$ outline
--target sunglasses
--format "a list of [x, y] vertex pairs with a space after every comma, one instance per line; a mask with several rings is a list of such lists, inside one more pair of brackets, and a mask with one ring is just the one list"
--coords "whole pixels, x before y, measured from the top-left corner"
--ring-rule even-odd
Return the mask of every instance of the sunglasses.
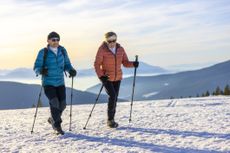
[[52, 38], [51, 40], [52, 42], [56, 42], [57, 40], [57, 42], [61, 40], [58, 38]]
[[109, 40], [106, 42], [111, 43], [115, 43], [116, 42], [116, 38], [115, 40]]

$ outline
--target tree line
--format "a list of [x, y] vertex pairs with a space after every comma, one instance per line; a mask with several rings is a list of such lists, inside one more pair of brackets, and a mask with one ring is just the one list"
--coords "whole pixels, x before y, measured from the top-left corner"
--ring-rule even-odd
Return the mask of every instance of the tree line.
[[[217, 86], [215, 90], [211, 92], [212, 91], [207, 90], [207, 91], [201, 94], [197, 94], [196, 97], [207, 97], [212, 95], [215, 96], [222, 95], [226, 95], [226, 96], [230, 95], [230, 85], [226, 85], [222, 90], [220, 87], [221, 86]], [[176, 97], [171, 96], [170, 99], [174, 99]], [[184, 98], [186, 97], [180, 96], [180, 98]], [[191, 96], [187, 97], [189, 98], [193, 97]]]
[[211, 95], [215, 96], [220, 95], [230, 95], [230, 86], [228, 85], [227, 85], [223, 88], [225, 89], [221, 89], [218, 85], [215, 90], [211, 92], [209, 91], [208, 90], [200, 95], [197, 95], [197, 97], [201, 97], [199, 96], [204, 97], [206, 97]]

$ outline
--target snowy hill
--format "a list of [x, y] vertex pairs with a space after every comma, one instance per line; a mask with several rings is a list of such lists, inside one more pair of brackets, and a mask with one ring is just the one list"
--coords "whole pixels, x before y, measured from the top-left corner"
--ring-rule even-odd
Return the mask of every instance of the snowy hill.
[[[19, 83], [15, 82], [10, 82], [0, 81], [0, 110], [3, 109], [14, 109], [31, 108], [32, 106], [37, 104], [38, 95], [41, 87], [40, 85], [28, 84]], [[97, 96], [96, 94], [91, 93], [74, 89], [73, 92], [73, 104], [89, 104], [93, 102]], [[43, 107], [44, 106], [48, 106], [48, 100], [45, 95], [43, 90], [41, 99]], [[67, 103], [70, 103], [70, 97], [71, 89], [67, 87], [66, 91], [67, 99]], [[101, 101], [106, 102], [107, 102], [107, 96], [105, 95], [101, 95], [100, 97]], [[119, 99], [121, 101], [125, 101], [120, 99]]]
[[[88, 126], [86, 130], [82, 129], [93, 105], [78, 105], [73, 107], [73, 121], [72, 132], [68, 132], [63, 136], [55, 136], [52, 132], [51, 128], [47, 121], [49, 114], [48, 108], [43, 108], [39, 109], [38, 116], [33, 135], [30, 134], [31, 126], [35, 109], [13, 110], [0, 110], [0, 152], [43, 152], [47, 153], [51, 152], [70, 153], [74, 152], [81, 153], [85, 152], [90, 153], [102, 152], [107, 153], [126, 153], [124, 152], [141, 153], [159, 152], [168, 153], [189, 153], [230, 152], [230, 97], [210, 97], [206, 98], [181, 99], [167, 100], [163, 100], [139, 102], [134, 103], [133, 121], [130, 125], [128, 122], [130, 103], [118, 103], [116, 120], [119, 122], [120, 126], [118, 129], [110, 129], [106, 127], [106, 104], [98, 104], [96, 107]], [[69, 106], [63, 114], [63, 129], [67, 131], [69, 123]]]
[[[198, 94], [200, 95], [208, 90], [212, 93], [219, 85], [222, 89], [228, 84], [230, 84], [230, 60], [205, 68], [197, 70], [191, 71], [187, 71], [174, 74], [170, 74], [154, 76], [138, 76], [136, 80], [135, 97], [138, 100], [147, 100], [164, 99], [168, 99], [172, 97], [180, 98], [181, 96], [186, 97], [193, 96], [194, 98]], [[129, 77], [124, 79], [121, 84], [121, 89], [119, 94], [120, 98], [126, 99], [130, 99], [131, 92], [132, 87], [133, 77]], [[100, 84], [98, 84], [86, 90], [89, 92], [95, 93], [100, 89]]]

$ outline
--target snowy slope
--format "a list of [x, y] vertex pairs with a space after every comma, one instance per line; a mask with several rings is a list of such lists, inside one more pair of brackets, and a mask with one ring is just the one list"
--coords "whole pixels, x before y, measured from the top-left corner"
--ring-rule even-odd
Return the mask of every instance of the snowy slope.
[[[49, 114], [48, 108], [39, 109], [38, 116], [33, 135], [30, 134], [31, 126], [35, 109], [13, 110], [4, 110], [0, 111], [0, 153], [9, 152], [44, 152], [77, 153], [81, 152], [94, 153], [101, 152], [108, 153], [112, 153], [116, 152], [121, 153], [127, 152], [138, 153], [151, 152], [176, 153], [181, 152], [185, 153], [190, 152], [198, 152], [202, 153], [215, 152], [230, 152], [230, 97], [209, 97], [209, 98], [162, 100], [139, 102], [134, 102], [133, 122], [129, 125], [128, 118], [130, 103], [118, 103], [116, 120], [119, 121], [120, 126], [117, 130], [106, 128], [106, 104], [101, 104], [97, 105], [88, 126], [86, 130], [82, 129], [91, 109], [92, 105], [79, 105], [73, 107], [73, 132], [68, 132], [63, 136], [55, 136], [52, 132], [51, 128], [47, 121]], [[69, 108], [67, 108], [63, 117], [64, 121], [63, 125], [63, 129], [67, 130], [69, 119]]]
[[[196, 97], [198, 93], [200, 95], [208, 90], [212, 93], [218, 85], [222, 89], [228, 84], [230, 84], [230, 70], [229, 72], [230, 64], [230, 60], [208, 67], [204, 68], [198, 70], [188, 71], [172, 74], [167, 74], [155, 76], [137, 76], [136, 81], [135, 95], [135, 99], [141, 101], [146, 100], [165, 99], [169, 99], [170, 97], [174, 97], [178, 98], [183, 97], [191, 97], [189, 96]], [[123, 99], [130, 99], [132, 89], [133, 77], [129, 77], [122, 80], [119, 96]], [[99, 84], [86, 89], [88, 91], [97, 94], [99, 90], [101, 85]], [[137, 70], [137, 74], [140, 72]]]

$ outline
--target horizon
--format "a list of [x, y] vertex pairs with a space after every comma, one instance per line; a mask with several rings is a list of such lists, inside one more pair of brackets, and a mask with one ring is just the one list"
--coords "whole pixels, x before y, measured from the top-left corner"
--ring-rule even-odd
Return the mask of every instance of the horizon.
[[[166, 67], [164, 67], [157, 65], [153, 65], [149, 63], [141, 61], [138, 62], [141, 62], [150, 66], [157, 67], [161, 68], [165, 70], [171, 71], [175, 70], [175, 72], [187, 71], [192, 70], [197, 70], [210, 67], [216, 65], [216, 64], [220, 64], [226, 62], [230, 61], [228, 60], [230, 59], [218, 62], [214, 62], [198, 63], [184, 64], [174, 65], [170, 65]], [[7, 70], [8, 72], [20, 69], [31, 69], [32, 71], [33, 67], [14, 67], [16, 68], [6, 69], [0, 69], [0, 76], [2, 72], [3, 73], [7, 73]], [[81, 71], [83, 70], [87, 70], [94, 69], [93, 67], [89, 67], [87, 68], [77, 69]], [[6, 72], [4, 72], [5, 70]]]
[[20, 67], [33, 67], [34, 61], [39, 50], [45, 46], [48, 33], [52, 31], [56, 31], [61, 35], [61, 40], [60, 44], [66, 47], [72, 63], [78, 69], [84, 69], [93, 67], [94, 60], [98, 47], [104, 39], [103, 36], [106, 31], [115, 31], [118, 35], [118, 41], [125, 49], [130, 60], [134, 60], [134, 55], [139, 55], [141, 61], [156, 66], [164, 67], [162, 68], [178, 65], [194, 65], [198, 64], [203, 66], [229, 60], [230, 56], [229, 50], [230, 46], [229, 42], [230, 38], [230, 4], [227, 0], [199, 1], [174, 1], [168, 0], [163, 2], [159, 2], [147, 0], [142, 1], [138, 0], [119, 0], [119, 2], [107, 1], [102, 0], [95, 2], [91, 2], [88, 0], [79, 0], [81, 1], [70, 0], [66, 1], [38, 0], [31, 2], [27, 0], [22, 1], [14, 0], [9, 1], [0, 1], [0, 15], [2, 20], [0, 52], [1, 53], [0, 60], [0, 69], [14, 69]]

